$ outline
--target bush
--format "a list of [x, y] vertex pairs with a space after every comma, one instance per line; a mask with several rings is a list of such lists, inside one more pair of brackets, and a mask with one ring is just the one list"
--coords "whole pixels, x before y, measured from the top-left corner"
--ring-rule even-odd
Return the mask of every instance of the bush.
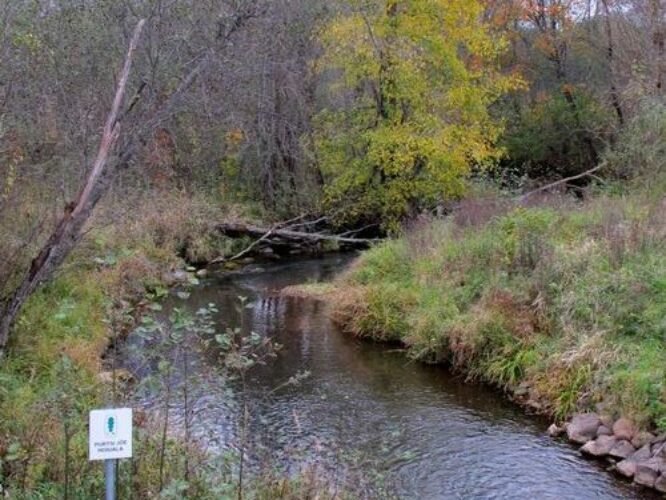
[[608, 168], [615, 176], [626, 179], [633, 179], [653, 187], [662, 192], [666, 181], [666, 105], [662, 99], [646, 99], [640, 106], [638, 112], [621, 132], [614, 147], [607, 151], [604, 158], [608, 164]]
[[601, 151], [611, 130], [612, 116], [595, 98], [581, 90], [571, 90], [569, 94], [559, 93], [548, 96], [521, 110], [510, 120], [502, 142], [506, 150], [506, 158], [503, 162], [503, 171], [513, 178], [558, 178], [572, 176], [592, 167], [598, 161], [597, 152]]

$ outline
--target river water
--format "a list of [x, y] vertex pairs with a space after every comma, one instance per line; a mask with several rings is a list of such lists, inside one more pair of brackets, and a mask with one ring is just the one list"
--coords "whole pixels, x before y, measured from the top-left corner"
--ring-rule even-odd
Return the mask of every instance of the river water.
[[[194, 354], [198, 360], [195, 376], [200, 388], [191, 392], [196, 412], [192, 431], [200, 442], [215, 451], [238, 445], [239, 399], [243, 397], [251, 411], [249, 461], [257, 464], [267, 460], [293, 473], [306, 465], [360, 486], [368, 497], [377, 497], [387, 492], [400, 498], [529, 499], [578, 499], [645, 498], [648, 494], [604, 471], [601, 464], [583, 459], [573, 447], [549, 438], [545, 432], [548, 422], [525, 414], [524, 410], [506, 401], [495, 389], [468, 383], [444, 369], [410, 362], [396, 349], [359, 341], [339, 331], [328, 318], [323, 305], [312, 300], [279, 296], [280, 289], [288, 285], [329, 279], [349, 262], [349, 256], [335, 256], [322, 259], [249, 266], [241, 271], [214, 276], [192, 290], [188, 299], [168, 298], [165, 307], [198, 308], [213, 302], [220, 308], [216, 318], [219, 328], [239, 326], [241, 313], [246, 330], [270, 336], [283, 346], [275, 361], [250, 369], [242, 396], [240, 387], [224, 382], [216, 366], [218, 358], [205, 351]], [[282, 385], [296, 374], [306, 372], [310, 375], [297, 385]], [[246, 297], [253, 308], [238, 312], [238, 296]], [[146, 407], [159, 404], [149, 393], [139, 402]]]

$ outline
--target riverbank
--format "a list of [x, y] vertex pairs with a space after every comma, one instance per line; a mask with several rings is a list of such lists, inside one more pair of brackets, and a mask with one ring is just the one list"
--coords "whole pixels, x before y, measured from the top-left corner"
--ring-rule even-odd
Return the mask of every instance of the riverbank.
[[[16, 326], [15, 334], [0, 368], [2, 384], [0, 404], [0, 483], [5, 492], [16, 498], [29, 497], [37, 492], [45, 498], [68, 496], [96, 497], [102, 478], [102, 469], [87, 463], [87, 412], [92, 408], [126, 400], [127, 388], [119, 381], [115, 386], [108, 370], [112, 369], [106, 354], [116, 338], [122, 339], [134, 326], [136, 319], [175, 282], [190, 279], [184, 258], [195, 260], [206, 252], [220, 252], [222, 247], [208, 240], [212, 238], [204, 223], [211, 216], [222, 216], [202, 200], [192, 200], [183, 195], [171, 194], [132, 205], [132, 210], [125, 210], [112, 203], [102, 207], [77, 250], [67, 261], [54, 280], [40, 288], [28, 301]], [[136, 444], [142, 456], [132, 464], [132, 470], [121, 468], [120, 485], [131, 481], [136, 492], [147, 494], [154, 489], [157, 458], [153, 439], [148, 432], [141, 432]]]
[[[121, 341], [146, 313], [161, 308], [159, 303], [172, 286], [185, 287], [199, 283], [193, 264], [237, 252], [248, 243], [223, 237], [213, 226], [221, 221], [247, 217], [239, 207], [220, 208], [206, 200], [172, 192], [148, 197], [126, 209], [113, 202], [101, 208], [77, 250], [68, 260], [53, 281], [41, 287], [28, 301], [17, 324], [13, 340], [0, 366], [0, 494], [15, 498], [95, 498], [103, 488], [103, 471], [100, 464], [87, 461], [87, 416], [90, 409], [111, 404], [122, 406], [132, 395], [131, 375], [119, 367], [115, 384], [111, 373], [114, 341]], [[161, 442], [162, 415], [135, 412], [134, 459], [120, 463], [118, 481], [119, 494], [129, 497], [154, 498], [160, 494], [159, 481], [165, 483], [160, 495], [165, 498], [181, 498], [185, 490], [193, 498], [217, 498], [220, 491], [234, 491], [236, 478], [230, 475], [235, 463], [232, 456], [222, 465], [208, 466], [205, 453], [188, 448], [176, 435], [170, 435], [165, 443]], [[265, 476], [255, 478], [244, 486], [246, 494], [261, 497], [297, 498], [302, 490], [320, 491], [326, 497], [326, 482], [316, 475], [292, 478], [268, 470]], [[184, 462], [188, 459], [197, 466], [184, 481]]]
[[[410, 358], [430, 363], [444, 363], [467, 377], [499, 386], [514, 399], [562, 423], [578, 413], [597, 412], [610, 425], [623, 416], [635, 430], [629, 440], [619, 435], [625, 457], [610, 453], [616, 442], [591, 443], [586, 449], [632, 462], [647, 461], [653, 472], [636, 478], [640, 483], [664, 489], [662, 432], [666, 431], [666, 349], [663, 315], [666, 306], [666, 225], [662, 216], [666, 209], [662, 198], [599, 197], [583, 204], [557, 199], [529, 209], [501, 200], [476, 200], [446, 220], [421, 221], [402, 238], [385, 242], [362, 255], [348, 273], [332, 287], [316, 285], [296, 292], [322, 297], [332, 303], [334, 319], [357, 337], [403, 343]], [[644, 449], [647, 442], [629, 442], [642, 431], [651, 431], [652, 448]], [[596, 439], [602, 426], [598, 417], [584, 442]], [[600, 444], [611, 446], [606, 454], [600, 450]], [[625, 475], [633, 475], [630, 466]]]

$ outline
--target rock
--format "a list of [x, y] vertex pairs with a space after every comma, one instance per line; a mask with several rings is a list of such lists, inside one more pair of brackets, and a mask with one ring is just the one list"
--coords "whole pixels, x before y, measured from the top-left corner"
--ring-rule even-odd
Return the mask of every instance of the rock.
[[604, 414], [599, 416], [602, 425], [610, 429], [612, 429], [613, 424], [614, 420], [611, 415], [606, 414]]
[[611, 450], [615, 447], [617, 440], [614, 436], [603, 435], [596, 439], [597, 440], [587, 442], [580, 450], [585, 454], [597, 457], [605, 456], [609, 454]]
[[615, 458], [621, 459], [625, 459], [631, 456], [636, 452], [635, 448], [631, 444], [631, 443], [625, 440], [617, 440], [617, 441], [608, 454]]
[[640, 469], [639, 471], [639, 466], [637, 464], [636, 471], [633, 477], [636, 484], [642, 485], [651, 488], [656, 484], [657, 475], [654, 471], [646, 469]]
[[626, 418], [619, 418], [613, 425], [613, 434], [620, 440], [624, 440], [631, 441], [636, 433], [636, 428], [632, 421]]
[[666, 433], [663, 433], [651, 440], [650, 442], [652, 445], [659, 444], [666, 442]]
[[608, 427], [604, 425], [601, 425], [597, 431], [597, 436], [608, 436], [613, 434], [611, 428]]
[[196, 272], [196, 277], [200, 278], [204, 278], [208, 276], [209, 275], [209, 271], [206, 269], [201, 269]]
[[187, 271], [181, 270], [177, 270], [172, 273], [172, 277], [175, 282], [181, 283], [188, 282], [190, 277], [189, 273]]
[[639, 462], [636, 464], [636, 468], [634, 476], [634, 481], [638, 484], [649, 487], [654, 487], [654, 486], [659, 475], [660, 468], [663, 463], [661, 460], [650, 459], [645, 461]]
[[643, 461], [637, 462], [638, 466], [642, 466], [642, 467], [651, 469], [657, 473], [666, 472], [666, 461], [657, 457], [653, 457]]
[[262, 248], [260, 252], [261, 254], [269, 256], [274, 254], [274, 250], [273, 249], [269, 247], [264, 247], [266, 248]]
[[571, 421], [565, 425], [568, 439], [573, 442], [583, 444], [595, 438], [597, 433], [597, 431], [601, 424], [599, 417], [595, 414], [591, 413], [587, 413], [583, 414], [578, 414], [573, 417]]
[[558, 426], [554, 423], [549, 426], [547, 433], [552, 437], [558, 437], [564, 432], [563, 428]]
[[616, 464], [616, 471], [623, 476], [628, 478], [632, 478], [635, 475], [637, 463], [633, 460], [625, 459]]
[[661, 458], [666, 459], [666, 442], [662, 443], [659, 443], [652, 445], [652, 453], [657, 457]]
[[661, 473], [663, 474], [655, 480], [654, 488], [659, 491], [663, 493], [666, 493], [666, 474]]
[[652, 457], [651, 449], [649, 444], [646, 444], [628, 458], [636, 462], [648, 460]]
[[636, 448], [641, 448], [645, 445], [651, 442], [652, 439], [654, 439], [654, 435], [648, 432], [643, 431], [635, 434], [635, 435], [631, 441], [632, 445]]

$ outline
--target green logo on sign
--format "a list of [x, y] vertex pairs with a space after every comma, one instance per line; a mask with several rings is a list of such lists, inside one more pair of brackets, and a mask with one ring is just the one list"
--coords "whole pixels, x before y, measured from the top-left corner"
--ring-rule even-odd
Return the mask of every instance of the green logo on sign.
[[115, 417], [113, 416], [109, 416], [106, 421], [106, 422], [105, 434], [110, 437], [115, 436], [116, 432], [116, 424]]

